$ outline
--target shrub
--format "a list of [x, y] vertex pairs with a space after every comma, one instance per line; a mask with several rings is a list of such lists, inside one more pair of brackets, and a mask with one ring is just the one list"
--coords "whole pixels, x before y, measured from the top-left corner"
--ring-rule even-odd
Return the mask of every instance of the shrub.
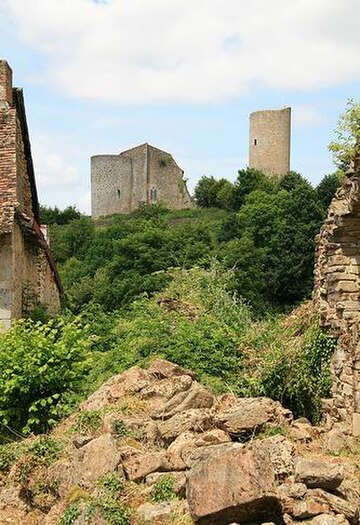
[[31, 431], [46, 431], [66, 412], [74, 396], [82, 391], [84, 377], [89, 366], [87, 349], [88, 345], [88, 336], [87, 329], [79, 325], [76, 321], [70, 322], [63, 319], [56, 319], [46, 324], [36, 323], [29, 320], [16, 323], [7, 333], [0, 335], [0, 422], [5, 426], [11, 425], [12, 429], [19, 430], [25, 433]]
[[151, 500], [155, 502], [162, 502], [178, 498], [174, 490], [174, 478], [170, 475], [162, 475], [159, 479], [154, 485], [152, 489], [151, 496]]
[[118, 477], [115, 473], [108, 473], [100, 477], [97, 481], [97, 485], [112, 495], [117, 496], [119, 493], [123, 488], [123, 483]]
[[7, 473], [10, 469], [12, 465], [17, 458], [19, 454], [19, 447], [14, 442], [9, 444], [3, 445], [0, 446], [0, 472]]
[[98, 430], [101, 424], [102, 418], [101, 412], [98, 410], [89, 410], [87, 411], [83, 411], [78, 414], [76, 418], [76, 422], [74, 426], [73, 425], [73, 430], [78, 432], [82, 434], [90, 433], [94, 432]]
[[76, 521], [77, 519], [80, 515], [80, 511], [77, 506], [77, 505], [73, 504], [65, 511], [63, 515], [60, 519], [58, 523], [58, 525], [73, 525]]
[[36, 458], [42, 461], [46, 464], [54, 462], [59, 456], [62, 447], [60, 442], [48, 436], [40, 436], [29, 446], [28, 451], [31, 454]]
[[303, 326], [298, 327], [298, 320], [301, 315], [301, 310], [310, 308], [305, 304], [296, 311], [290, 325], [286, 325], [283, 318], [272, 319], [257, 324], [247, 336], [243, 372], [239, 378], [236, 390], [242, 395], [267, 396], [279, 401], [286, 407], [292, 410], [296, 417], [304, 416], [316, 424], [321, 416], [321, 398], [329, 397], [331, 385], [330, 362], [337, 341], [330, 336], [318, 326], [317, 318], [312, 319]]

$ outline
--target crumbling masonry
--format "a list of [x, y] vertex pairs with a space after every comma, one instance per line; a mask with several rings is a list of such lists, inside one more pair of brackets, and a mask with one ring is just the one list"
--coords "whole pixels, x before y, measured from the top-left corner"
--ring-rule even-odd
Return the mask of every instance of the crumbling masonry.
[[339, 336], [338, 344], [333, 359], [332, 369], [333, 375], [333, 398], [328, 407], [333, 420], [347, 423], [354, 434], [360, 436], [360, 273], [360, 159], [357, 158], [329, 207], [327, 218], [317, 239], [317, 247], [315, 273], [315, 285], [314, 296], [320, 312], [321, 324], [329, 329], [334, 335]]
[[150, 204], [162, 203], [172, 210], [191, 208], [195, 207], [187, 189], [182, 170], [177, 164], [171, 154], [145, 143], [116, 155], [96, 155], [91, 158], [91, 184], [92, 214], [94, 218], [118, 213], [126, 214], [135, 210], [142, 204]]
[[28, 314], [39, 304], [46, 305], [50, 311], [55, 311], [60, 307], [61, 284], [46, 240], [39, 224], [39, 210], [33, 165], [22, 90], [18, 88], [12, 88], [12, 72], [7, 62], [0, 60], [0, 327], [8, 328], [13, 320]]

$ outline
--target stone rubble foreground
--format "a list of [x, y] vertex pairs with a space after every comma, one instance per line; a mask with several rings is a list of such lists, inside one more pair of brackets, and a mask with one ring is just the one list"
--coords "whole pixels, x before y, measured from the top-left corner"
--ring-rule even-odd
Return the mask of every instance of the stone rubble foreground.
[[[78, 412], [63, 422], [53, 433], [54, 438], [66, 438], [66, 449], [59, 460], [48, 469], [47, 478], [57, 484], [57, 496], [46, 511], [40, 512], [27, 504], [21, 491], [21, 486], [13, 481], [15, 465], [0, 489], [0, 523], [11, 523], [57, 525], [75, 490], [90, 496], [95, 493], [97, 480], [106, 473], [113, 473], [133, 487], [133, 499], [129, 496], [133, 512], [131, 523], [220, 525], [225, 524], [282, 524], [343, 525], [359, 523], [359, 475], [357, 467], [346, 457], [327, 454], [333, 445], [350, 443], [351, 438], [338, 430], [312, 426], [304, 418], [294, 421], [291, 412], [269, 398], [238, 398], [231, 394], [215, 396], [195, 380], [194, 374], [172, 363], [158, 359], [146, 370], [134, 367], [110, 379], [81, 405]], [[174, 481], [173, 489], [179, 498], [155, 504], [149, 497], [153, 487], [162, 477], [170, 475]], [[102, 414], [101, 426], [92, 432], [74, 432], [74, 423], [79, 415], [95, 410]], [[79, 516], [74, 523], [91, 525], [111, 523], [98, 516], [87, 518]], [[119, 423], [132, 437], [119, 437], [114, 430]]]

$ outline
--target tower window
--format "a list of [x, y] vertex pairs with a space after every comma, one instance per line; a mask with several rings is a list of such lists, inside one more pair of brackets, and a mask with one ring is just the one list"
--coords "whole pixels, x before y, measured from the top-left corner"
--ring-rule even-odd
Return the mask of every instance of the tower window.
[[254, 146], [258, 145], [257, 144], [257, 139], [254, 139]]
[[120, 199], [121, 197], [121, 192], [119, 188], [117, 191], [117, 198]]

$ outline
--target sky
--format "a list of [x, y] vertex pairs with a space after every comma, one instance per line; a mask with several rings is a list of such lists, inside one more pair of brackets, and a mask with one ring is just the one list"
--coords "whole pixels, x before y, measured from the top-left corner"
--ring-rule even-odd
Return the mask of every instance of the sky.
[[63, 207], [74, 204], [83, 212], [90, 213], [90, 156], [98, 154], [115, 154], [145, 141], [171, 153], [184, 171], [191, 192], [202, 175], [235, 179], [238, 170], [247, 166], [248, 158], [249, 114], [257, 110], [292, 106], [291, 169], [298, 171], [315, 185], [335, 168], [326, 145], [332, 140], [339, 114], [344, 111], [348, 98], [360, 99], [360, 0], [0, 0], [0, 58], [7, 59], [13, 70], [15, 87], [23, 87], [39, 196], [42, 204]]

